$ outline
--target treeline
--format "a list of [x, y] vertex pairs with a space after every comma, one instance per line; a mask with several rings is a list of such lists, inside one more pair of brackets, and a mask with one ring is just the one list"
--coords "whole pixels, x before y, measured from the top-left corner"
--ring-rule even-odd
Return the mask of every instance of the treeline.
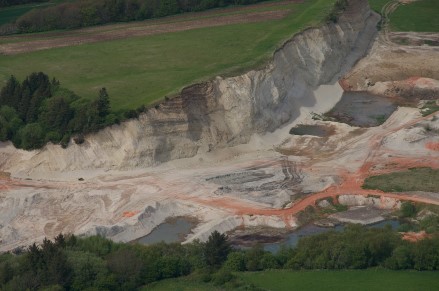
[[4, 33], [9, 32], [18, 32], [20, 33], [44, 31], [58, 29], [69, 29], [102, 24], [113, 22], [122, 22], [147, 19], [172, 15], [184, 12], [198, 11], [231, 5], [252, 4], [263, 0], [81, 0], [63, 3], [43, 9], [35, 9], [20, 17], [12, 29], [9, 24], [7, 29], [3, 28]]
[[214, 232], [207, 243], [195, 243], [186, 245], [162, 243], [146, 247], [141, 245], [123, 244], [117, 244], [98, 236], [86, 238], [59, 235], [54, 241], [44, 240], [41, 246], [32, 245], [22, 254], [4, 254], [0, 256], [0, 290], [135, 290], [140, 286], [163, 279], [187, 275], [196, 270], [202, 270], [214, 268], [225, 260], [230, 249], [225, 236]]
[[32, 3], [38, 3], [47, 2], [50, 0], [0, 0], [0, 7], [5, 7], [17, 5]]
[[264, 251], [259, 246], [249, 250], [232, 250], [226, 236], [217, 232], [213, 232], [206, 243], [196, 242], [184, 245], [163, 243], [147, 246], [132, 244], [117, 244], [98, 236], [86, 238], [59, 235], [54, 241], [45, 240], [41, 246], [33, 245], [23, 252], [17, 251], [13, 254], [4, 254], [0, 256], [0, 290], [135, 290], [139, 287], [163, 279], [190, 275], [192, 279], [219, 285], [227, 284], [237, 288], [239, 284], [234, 278], [233, 272], [272, 269], [361, 269], [379, 267], [394, 269], [439, 270], [439, 233], [433, 234], [430, 238], [414, 243], [403, 241], [398, 233], [388, 228], [383, 229], [367, 228], [357, 225], [350, 225], [342, 232], [331, 232], [300, 239], [297, 248], [285, 248], [274, 254]]
[[105, 87], [100, 90], [97, 98], [93, 101], [85, 100], [66, 89], [61, 88], [59, 81], [54, 78], [50, 80], [46, 74], [40, 72], [31, 74], [21, 83], [12, 75], [0, 92], [0, 141], [12, 141], [17, 148], [30, 149], [40, 148], [48, 142], [67, 146], [71, 136], [76, 135], [75, 141], [80, 144], [83, 140], [83, 134], [95, 131], [108, 125], [118, 122], [117, 116], [110, 114], [110, 100]]

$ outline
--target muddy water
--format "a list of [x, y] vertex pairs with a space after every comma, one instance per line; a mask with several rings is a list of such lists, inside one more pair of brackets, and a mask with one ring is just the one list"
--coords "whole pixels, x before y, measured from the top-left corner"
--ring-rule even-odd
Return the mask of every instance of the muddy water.
[[362, 127], [371, 127], [380, 125], [396, 110], [397, 106], [391, 99], [374, 95], [364, 92], [344, 92], [340, 101], [336, 104], [334, 108], [325, 115], [337, 121], [349, 124], [350, 125]]
[[332, 134], [333, 130], [328, 127], [324, 126], [316, 125], [299, 125], [297, 126], [292, 128], [289, 132], [290, 134], [295, 135], [308, 135], [320, 137], [326, 137]]
[[196, 225], [195, 221], [191, 219], [183, 217], [179, 217], [168, 220], [163, 223], [159, 225], [149, 234], [137, 240], [137, 243], [147, 245], [162, 242], [169, 243], [180, 242], [184, 241], [184, 239]]
[[[311, 224], [301, 228], [298, 230], [291, 233], [287, 235], [286, 240], [280, 242], [268, 244], [264, 244], [264, 250], [269, 251], [275, 253], [280, 250], [281, 246], [290, 247], [295, 247], [297, 244], [300, 238], [318, 234], [327, 232], [332, 231], [340, 231], [344, 230], [345, 226], [343, 225], [338, 225], [334, 228], [327, 228], [321, 227]], [[393, 229], [397, 229], [400, 224], [398, 220], [386, 220], [378, 223], [367, 226], [373, 228], [383, 228], [389, 225]]]

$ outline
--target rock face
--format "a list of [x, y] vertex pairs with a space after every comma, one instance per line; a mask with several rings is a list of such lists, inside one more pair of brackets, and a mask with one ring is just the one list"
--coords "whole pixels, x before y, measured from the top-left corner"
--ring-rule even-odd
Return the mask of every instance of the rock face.
[[43, 172], [102, 168], [123, 169], [149, 166], [175, 159], [190, 157], [202, 152], [248, 142], [251, 136], [256, 133], [263, 133], [274, 130], [283, 124], [296, 118], [302, 106], [312, 106], [316, 101], [312, 92], [317, 86], [335, 80], [364, 55], [376, 33], [376, 24], [379, 17], [370, 10], [366, 0], [350, 0], [348, 8], [337, 23], [330, 23], [318, 28], [310, 28], [295, 36], [274, 53], [272, 61], [263, 70], [249, 72], [240, 76], [229, 78], [218, 77], [212, 81], [191, 86], [182, 90], [180, 95], [159, 105], [143, 114], [136, 120], [132, 120], [105, 129], [95, 134], [87, 136], [84, 145], [71, 144], [66, 150], [54, 145], [48, 145], [40, 151], [25, 152], [14, 149], [10, 144], [0, 144], [0, 169], [16, 175], [30, 175]]

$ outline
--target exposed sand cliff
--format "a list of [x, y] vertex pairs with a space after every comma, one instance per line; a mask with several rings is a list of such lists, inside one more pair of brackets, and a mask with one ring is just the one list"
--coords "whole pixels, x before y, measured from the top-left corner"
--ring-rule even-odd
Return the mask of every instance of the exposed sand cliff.
[[251, 71], [240, 76], [229, 78], [217, 78], [209, 82], [195, 85], [184, 89], [179, 96], [161, 104], [158, 109], [151, 109], [136, 120], [132, 120], [103, 130], [96, 134], [87, 136], [85, 143], [81, 145], [71, 144], [66, 150], [57, 145], [48, 145], [41, 150], [26, 152], [14, 149], [10, 144], [0, 144], [0, 169], [15, 176], [41, 178], [50, 177], [50, 172], [68, 171], [86, 169], [126, 169], [151, 166], [171, 160], [196, 156], [196, 154], [249, 142], [252, 135], [273, 131], [289, 121], [293, 120], [299, 116], [301, 107], [314, 107], [317, 101], [313, 92], [319, 85], [335, 80], [349, 69], [366, 51], [376, 32], [376, 24], [379, 17], [370, 11], [366, 1], [352, 0], [348, 10], [342, 15], [337, 24], [326, 24], [319, 28], [308, 29], [294, 37], [275, 53], [272, 62], [261, 71]]

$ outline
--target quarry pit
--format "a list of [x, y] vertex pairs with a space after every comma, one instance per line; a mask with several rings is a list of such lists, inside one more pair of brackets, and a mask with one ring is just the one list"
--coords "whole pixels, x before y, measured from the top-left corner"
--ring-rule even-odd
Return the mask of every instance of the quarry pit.
[[[439, 50], [433, 46], [400, 45], [391, 41], [376, 29], [380, 17], [370, 10], [365, 1], [351, 0], [351, 4], [336, 24], [330, 23], [317, 28], [310, 28], [295, 36], [274, 54], [273, 59], [264, 69], [229, 78], [219, 77], [212, 81], [188, 87], [178, 96], [145, 113], [137, 120], [131, 120], [87, 137], [83, 145], [72, 144], [66, 149], [50, 144], [41, 150], [28, 152], [15, 149], [11, 143], [0, 143], [0, 251], [7, 251], [65, 233], [84, 235], [100, 234], [119, 242], [130, 242], [146, 235], [170, 217], [192, 217], [199, 222], [184, 241], [205, 240], [212, 231], [228, 232], [240, 227], [264, 226], [282, 229], [293, 229], [300, 226], [299, 213], [328, 197], [346, 206], [370, 205], [384, 209], [396, 209], [402, 200], [439, 205], [439, 189], [434, 193], [392, 193], [362, 189], [363, 181], [369, 176], [417, 167], [439, 168], [439, 112], [424, 115], [416, 106], [422, 99], [437, 102], [439, 95]], [[361, 127], [315, 117], [330, 111], [341, 99], [344, 92], [365, 92], [390, 98], [399, 106], [380, 123]], [[325, 135], [290, 135], [290, 129], [300, 125], [330, 128]]]

